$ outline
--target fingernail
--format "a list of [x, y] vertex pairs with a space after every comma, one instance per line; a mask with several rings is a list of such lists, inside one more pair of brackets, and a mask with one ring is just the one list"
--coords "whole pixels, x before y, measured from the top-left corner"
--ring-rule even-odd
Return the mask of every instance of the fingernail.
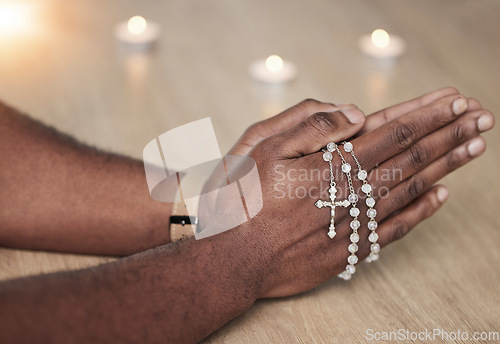
[[463, 98], [459, 98], [454, 101], [452, 106], [453, 110], [453, 112], [455, 115], [459, 115], [463, 113], [467, 110], [468, 106], [468, 102], [467, 99], [462, 97]]
[[365, 116], [362, 111], [356, 108], [346, 108], [348, 109], [343, 109], [341, 110], [351, 123], [356, 124], [356, 123], [360, 123], [364, 121]]
[[478, 137], [468, 144], [467, 149], [470, 155], [473, 156], [477, 156], [483, 153], [485, 148], [485, 147], [484, 143], [482, 139]]
[[444, 187], [440, 187], [437, 192], [437, 196], [438, 200], [442, 203], [446, 201], [449, 195], [449, 194], [448, 190]]
[[493, 117], [487, 114], [482, 114], [477, 121], [477, 125], [479, 130], [482, 131], [486, 131], [492, 129], [494, 125], [494, 122]]

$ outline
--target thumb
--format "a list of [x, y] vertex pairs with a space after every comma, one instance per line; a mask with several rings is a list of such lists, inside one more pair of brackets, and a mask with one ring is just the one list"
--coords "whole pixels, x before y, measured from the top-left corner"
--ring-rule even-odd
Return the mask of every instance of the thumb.
[[318, 112], [281, 134], [277, 135], [278, 143], [281, 148], [282, 156], [290, 158], [298, 157], [318, 152], [323, 147], [329, 142], [337, 142], [348, 139], [362, 129], [365, 121], [365, 116], [363, 112], [357, 108], [350, 108], [339, 111], [333, 112]]
[[280, 133], [291, 128], [315, 113], [322, 112], [329, 112], [342, 111], [349, 108], [354, 108], [357, 106], [353, 104], [340, 104], [326, 103], [311, 99], [307, 99], [298, 104], [275, 116], [260, 122], [265, 130], [266, 137]]
[[307, 99], [273, 117], [256, 123], [249, 127], [235, 145], [231, 149], [227, 155], [245, 155], [258, 143], [266, 138], [280, 133], [291, 128], [313, 114], [319, 112], [332, 112], [354, 107], [357, 107], [352, 104], [342, 104], [336, 105], [332, 103], [326, 103], [311, 99]]

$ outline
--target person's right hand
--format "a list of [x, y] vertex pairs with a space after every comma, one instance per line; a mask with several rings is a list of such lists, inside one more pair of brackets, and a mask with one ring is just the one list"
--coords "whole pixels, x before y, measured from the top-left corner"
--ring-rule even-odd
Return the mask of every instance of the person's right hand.
[[[433, 186], [439, 179], [483, 153], [485, 149], [485, 140], [478, 135], [493, 126], [494, 117], [475, 100], [466, 98], [451, 90], [449, 95], [429, 101], [416, 100], [389, 108], [367, 119], [365, 124], [364, 115], [356, 108], [350, 108], [348, 118], [341, 112], [317, 113], [280, 134], [270, 136], [257, 144], [249, 154], [257, 163], [262, 186], [263, 208], [259, 214], [239, 227], [211, 238], [236, 248], [242, 263], [241, 270], [249, 270], [249, 282], [258, 287], [257, 297], [281, 297], [309, 290], [344, 270], [347, 264], [349, 237], [351, 233], [347, 211], [337, 208], [336, 223], [337, 235], [332, 241], [327, 235], [330, 216], [329, 208], [319, 209], [313, 204], [319, 199], [326, 199], [319, 193], [320, 183], [325, 188], [329, 179], [328, 165], [323, 159], [321, 149], [329, 142], [339, 142], [351, 138], [355, 153], [363, 169], [370, 171], [368, 181], [373, 187], [376, 200], [379, 242], [382, 247], [402, 237], [417, 224], [434, 213], [448, 197], [445, 186]], [[359, 203], [361, 224], [358, 256], [361, 260], [368, 255], [370, 246], [365, 214], [367, 209], [362, 199]], [[402, 171], [396, 179], [373, 178], [394, 171]], [[344, 179], [336, 181], [340, 190], [347, 190]], [[219, 208], [224, 214], [231, 211], [229, 206]], [[339, 168], [339, 158], [334, 155], [334, 167]], [[348, 154], [344, 154], [352, 166], [356, 166]], [[337, 199], [345, 199], [347, 194], [340, 192]], [[317, 180], [318, 170], [325, 179]], [[351, 123], [347, 118], [356, 119]], [[224, 219], [223, 213], [217, 218]]]

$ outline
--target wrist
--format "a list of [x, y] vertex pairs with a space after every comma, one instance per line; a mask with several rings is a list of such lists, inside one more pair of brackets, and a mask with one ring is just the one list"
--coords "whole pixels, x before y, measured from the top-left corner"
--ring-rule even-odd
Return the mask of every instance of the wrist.
[[172, 210], [169, 220], [169, 227], [170, 241], [172, 242], [189, 239], [194, 236], [197, 230], [198, 222], [198, 209], [199, 197], [194, 197], [186, 200], [182, 199], [182, 201], [173, 203]]
[[253, 304], [258, 299], [264, 296], [268, 289], [272, 275], [271, 256], [267, 253], [269, 252], [259, 239], [251, 233], [255, 233], [255, 221], [248, 221], [232, 229], [216, 235], [200, 240], [202, 241], [210, 241], [213, 251], [225, 260], [221, 263], [227, 268], [227, 272], [234, 278], [233, 284], [244, 293], [242, 296]]

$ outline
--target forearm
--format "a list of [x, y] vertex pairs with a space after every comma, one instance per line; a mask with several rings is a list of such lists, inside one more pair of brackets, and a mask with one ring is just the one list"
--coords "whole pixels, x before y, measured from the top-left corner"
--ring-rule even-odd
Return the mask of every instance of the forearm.
[[92, 269], [54, 274], [12, 281], [0, 285], [0, 327], [10, 331], [0, 330], [0, 342], [7, 343], [37, 342], [41, 338], [51, 343], [92, 342], [98, 343], [125, 342], [164, 342], [178, 343], [199, 341], [218, 328], [250, 307], [256, 299], [258, 287], [254, 277], [259, 269], [245, 261], [241, 248], [229, 235], [222, 234], [216, 237], [199, 241], [193, 240], [164, 246]]
[[133, 253], [168, 242], [168, 223], [170, 212], [170, 204], [155, 202], [149, 196], [142, 162], [121, 156], [99, 152], [22, 115], [0, 103], [0, 156], [2, 162], [0, 168], [0, 246], [88, 253], [119, 255]]

